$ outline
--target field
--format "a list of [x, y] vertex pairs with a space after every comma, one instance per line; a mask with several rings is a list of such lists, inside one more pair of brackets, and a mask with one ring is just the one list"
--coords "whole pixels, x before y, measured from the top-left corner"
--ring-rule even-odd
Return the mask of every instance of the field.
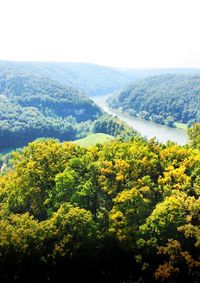
[[84, 147], [86, 147], [100, 143], [101, 144], [109, 141], [113, 139], [114, 139], [113, 136], [107, 134], [101, 133], [95, 133], [97, 134], [92, 134], [84, 138], [76, 140], [76, 141], [73, 142], [76, 143]]

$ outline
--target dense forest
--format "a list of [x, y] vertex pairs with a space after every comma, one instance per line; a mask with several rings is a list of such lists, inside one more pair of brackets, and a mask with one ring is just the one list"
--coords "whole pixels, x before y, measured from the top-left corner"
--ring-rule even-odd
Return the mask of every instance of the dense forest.
[[71, 86], [76, 89], [78, 89], [90, 96], [92, 96], [110, 93], [120, 88], [127, 83], [132, 81], [134, 78], [134, 72], [131, 70], [125, 70], [114, 68], [101, 66], [93, 64], [83, 63], [71, 63], [59, 62], [55, 63], [51, 62], [20, 62], [4, 61], [0, 61], [0, 74], [5, 72], [17, 75], [26, 75], [28, 74], [32, 76], [35, 75], [42, 77], [47, 77], [52, 80], [56, 81], [62, 85]]
[[200, 153], [199, 149], [200, 129], [200, 124], [196, 124], [189, 130], [190, 144], [183, 147], [173, 143], [160, 144], [154, 140], [145, 141], [141, 138], [136, 137], [129, 141], [117, 140], [100, 145], [93, 146], [86, 149], [70, 142], [61, 143], [53, 139], [40, 140], [32, 142], [21, 151], [12, 154], [12, 169], [0, 177], [0, 270], [1, 282], [102, 282], [108, 283], [185, 282], [199, 282], [200, 276], [200, 262], [199, 258], [200, 238]]
[[170, 75], [155, 76], [139, 80], [127, 86], [115, 94], [110, 101], [110, 106], [114, 108], [121, 108], [121, 110], [127, 112], [132, 115], [141, 117], [142, 118], [173, 127], [175, 122], [178, 122], [188, 124], [189, 126], [193, 123], [200, 121], [200, 76], [170, 74]]
[[164, 74], [189, 74], [200, 75], [200, 69], [191, 69], [187, 68], [175, 69], [136, 69], [114, 68], [94, 64], [82, 63], [56, 62], [26, 62], [4, 61], [0, 61], [0, 74], [5, 72], [17, 75], [26, 75], [28, 74], [32, 76], [35, 75], [41, 77], [46, 77], [59, 83], [63, 85], [70, 86], [76, 89], [80, 90], [89, 96], [103, 95], [106, 94], [111, 93], [119, 89], [125, 85], [137, 79], [152, 76]]
[[64, 86], [52, 80], [46, 78], [28, 74], [16, 75], [15, 72], [10, 73], [5, 71], [0, 74], [0, 149], [5, 148], [14, 148], [26, 145], [29, 142], [41, 137], [50, 137], [57, 138], [61, 140], [74, 140], [78, 138], [83, 137], [90, 133], [102, 132], [116, 136], [122, 133], [122, 129], [131, 132], [128, 127], [117, 119], [106, 114], [91, 100], [78, 90], [71, 87]]

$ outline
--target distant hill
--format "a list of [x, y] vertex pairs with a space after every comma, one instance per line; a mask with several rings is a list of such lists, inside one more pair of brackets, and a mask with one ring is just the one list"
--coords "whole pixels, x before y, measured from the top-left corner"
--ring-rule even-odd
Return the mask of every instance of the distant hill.
[[104, 113], [94, 102], [79, 90], [43, 76], [24, 72], [21, 73], [5, 68], [5, 70], [1, 69], [0, 76], [0, 153], [9, 148], [21, 147], [38, 138], [56, 138], [62, 141], [67, 140], [74, 140], [85, 137], [89, 134], [94, 133], [101, 132], [115, 136], [124, 135], [132, 135], [132, 131], [126, 124], [122, 123], [117, 119]]
[[[127, 72], [131, 73], [134, 79], [132, 79], [132, 81], [135, 80], [149, 77], [154, 76], [167, 75], [171, 74], [194, 75], [200, 75], [200, 68], [153, 68], [151, 69], [123, 69]], [[121, 69], [119, 70], [124, 70], [122, 69]]]
[[101, 112], [98, 106], [94, 104], [94, 102], [88, 98], [82, 93], [80, 91], [69, 86], [64, 86], [57, 82], [47, 78], [28, 74], [17, 74], [10, 72], [11, 73], [4, 72], [0, 72], [0, 94], [9, 99], [13, 100], [21, 106], [24, 107], [33, 107], [37, 108], [40, 112], [46, 116], [50, 116], [55, 115], [63, 118], [70, 115], [74, 116], [78, 121], [83, 121], [96, 118]]
[[63, 85], [72, 87], [80, 90], [89, 96], [93, 96], [106, 94], [111, 93], [139, 78], [164, 74], [200, 74], [200, 69], [191, 69], [187, 68], [179, 69], [137, 69], [115, 68], [86, 63], [58, 62], [24, 62], [4, 61], [0, 61], [0, 74], [5, 72], [17, 75], [32, 75], [45, 77], [58, 82]]
[[110, 101], [110, 105], [114, 108], [121, 108], [122, 111], [125, 111], [132, 115], [136, 115], [146, 119], [150, 119], [161, 124], [166, 124], [169, 126], [173, 126], [175, 122], [187, 123], [200, 122], [200, 76], [196, 75], [191, 75], [171, 74], [167, 75], [154, 76], [139, 80], [136, 81], [117, 92]]
[[76, 137], [78, 132], [77, 125], [89, 121], [93, 121], [103, 114], [99, 107], [91, 100], [79, 91], [71, 87], [64, 86], [52, 80], [32, 75], [21, 75], [13, 73], [1, 72], [0, 75], [0, 147], [5, 148], [22, 146], [28, 142], [40, 137], [53, 137], [62, 140], [74, 140]]
[[48, 62], [22, 62], [0, 61], [0, 74], [3, 73], [19, 75], [32, 75], [45, 77], [53, 80], [58, 82], [63, 85], [71, 86], [82, 91], [90, 96], [99, 95], [110, 93], [120, 88], [126, 84], [134, 80], [134, 76], [131, 70], [122, 70], [115, 68], [101, 66], [93, 64], [83, 63], [66, 63], [62, 62], [58, 63]]

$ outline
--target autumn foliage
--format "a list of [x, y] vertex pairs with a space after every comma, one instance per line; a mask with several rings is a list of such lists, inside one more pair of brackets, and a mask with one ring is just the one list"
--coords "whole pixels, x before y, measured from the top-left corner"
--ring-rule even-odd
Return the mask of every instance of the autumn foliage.
[[145, 141], [140, 138], [135, 138], [130, 142], [112, 141], [103, 145], [93, 146], [87, 149], [71, 143], [61, 143], [52, 139], [32, 142], [19, 153], [13, 153], [12, 169], [0, 177], [0, 274], [2, 282], [55, 282], [129, 282], [198, 282], [200, 263], [199, 259], [200, 237], [200, 151], [187, 147], [182, 147], [172, 143], [165, 145], [157, 143], [155, 140]]

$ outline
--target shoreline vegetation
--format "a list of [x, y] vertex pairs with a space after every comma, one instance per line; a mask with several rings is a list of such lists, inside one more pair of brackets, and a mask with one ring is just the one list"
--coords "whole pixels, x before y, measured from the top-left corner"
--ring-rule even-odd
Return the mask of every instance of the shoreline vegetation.
[[176, 128], [181, 129], [187, 131], [188, 127], [188, 125], [183, 123], [175, 122], [171, 126], [168, 124], [162, 124], [153, 120], [150, 119], [152, 118], [146, 119], [145, 118], [140, 116], [139, 114], [135, 113], [134, 115], [123, 111], [123, 110], [119, 108], [115, 109], [117, 108], [112, 108], [112, 106], [108, 104], [110, 103], [107, 101], [108, 108], [109, 106], [111, 110], [117, 114], [117, 113], [122, 114], [126, 117], [128, 118], [132, 117], [136, 118], [140, 120], [153, 122], [154, 123], [160, 125], [165, 126], [169, 128]]
[[116, 109], [121, 109], [122, 111], [134, 116], [138, 116], [147, 120], [151, 120], [159, 124], [164, 125], [164, 124], [170, 127], [178, 127], [183, 128], [185, 123], [189, 127], [200, 120], [200, 101], [199, 99], [200, 91], [199, 87], [200, 83], [200, 75], [191, 75], [169, 74], [167, 75], [163, 75], [148, 77], [143, 79], [137, 80], [118, 91], [113, 94], [109, 101], [109, 107]]

